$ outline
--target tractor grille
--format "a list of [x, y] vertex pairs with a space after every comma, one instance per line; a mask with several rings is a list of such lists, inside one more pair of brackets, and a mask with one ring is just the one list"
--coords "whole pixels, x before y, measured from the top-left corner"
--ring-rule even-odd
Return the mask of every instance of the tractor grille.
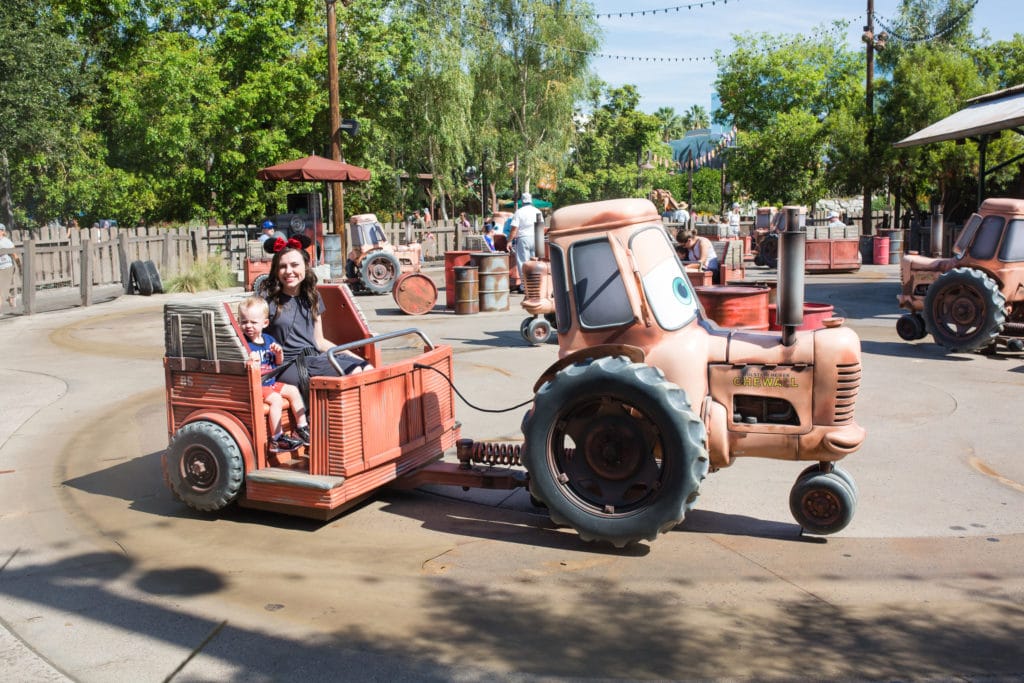
[[840, 365], [837, 368], [837, 385], [834, 420], [837, 425], [853, 423], [854, 418], [854, 411], [861, 380], [861, 367], [860, 363]]

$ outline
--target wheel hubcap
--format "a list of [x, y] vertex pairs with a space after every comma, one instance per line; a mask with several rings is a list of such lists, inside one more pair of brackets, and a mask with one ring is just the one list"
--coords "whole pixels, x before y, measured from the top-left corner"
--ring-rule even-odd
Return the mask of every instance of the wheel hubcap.
[[215, 483], [218, 474], [216, 460], [210, 452], [200, 449], [191, 449], [182, 460], [182, 476], [193, 490], [207, 490]]
[[842, 504], [835, 494], [826, 490], [812, 490], [805, 495], [803, 501], [803, 508], [808, 517], [824, 525], [833, 524], [839, 519], [842, 511]]

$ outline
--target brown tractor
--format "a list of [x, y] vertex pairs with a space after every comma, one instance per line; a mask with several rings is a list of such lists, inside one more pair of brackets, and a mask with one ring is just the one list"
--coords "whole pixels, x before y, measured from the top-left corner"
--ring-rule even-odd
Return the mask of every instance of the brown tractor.
[[729, 466], [738, 456], [813, 461], [798, 477], [789, 495], [792, 514], [806, 531], [823, 534], [839, 531], [851, 521], [858, 492], [851, 476], [833, 463], [860, 448], [866, 433], [853, 416], [861, 378], [860, 342], [857, 335], [835, 318], [816, 331], [797, 331], [803, 315], [803, 259], [806, 235], [800, 209], [788, 206], [786, 228], [779, 236], [780, 273], [778, 305], [781, 334], [720, 328], [706, 318], [653, 204], [645, 199], [621, 199], [567, 207], [554, 212], [547, 239], [561, 358], [537, 380], [534, 404], [523, 420], [522, 460], [528, 471], [531, 495], [548, 507], [552, 520], [573, 527], [584, 540], [604, 540], [618, 546], [655, 536], [679, 524], [696, 499], [705, 474]]
[[520, 305], [530, 315], [521, 323], [520, 332], [525, 341], [534, 346], [546, 343], [554, 332], [556, 324], [550, 267], [546, 257], [545, 246], [545, 233], [543, 219], [539, 218], [534, 227], [535, 233], [536, 256], [521, 267], [524, 290], [524, 298]]
[[361, 214], [350, 217], [350, 230], [351, 248], [346, 257], [346, 274], [349, 285], [356, 291], [365, 291], [375, 294], [385, 294], [391, 292], [398, 277], [404, 273], [419, 272], [421, 260], [421, 244], [414, 242], [408, 245], [392, 246], [375, 214]]
[[911, 311], [896, 321], [899, 337], [909, 341], [921, 339], [930, 333], [936, 343], [953, 352], [966, 352], [993, 349], [1000, 343], [1013, 352], [1024, 350], [1024, 199], [986, 199], [977, 212], [968, 219], [953, 248], [953, 256], [948, 258], [931, 258], [915, 254], [904, 254], [900, 261], [901, 291], [897, 298], [900, 307]]

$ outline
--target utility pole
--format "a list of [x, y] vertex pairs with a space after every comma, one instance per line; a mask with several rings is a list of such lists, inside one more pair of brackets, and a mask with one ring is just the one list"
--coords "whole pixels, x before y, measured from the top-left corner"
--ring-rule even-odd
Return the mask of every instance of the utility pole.
[[[874, 0], [867, 0], [866, 24], [862, 38], [866, 44], [866, 64], [865, 99], [867, 128], [866, 139], [866, 153], [870, 159], [872, 153], [874, 133], [873, 122], [873, 82], [875, 41], [874, 37], [873, 14]], [[873, 235], [871, 218], [872, 189], [869, 180], [869, 176], [865, 175], [864, 186], [862, 229], [862, 235]]]
[[[326, 0], [327, 22], [328, 72], [331, 158], [336, 161], [342, 161], [340, 137], [341, 129], [338, 77], [337, 29], [335, 6], [337, 0]], [[335, 181], [331, 183], [333, 227], [334, 233], [340, 236], [340, 251], [343, 255], [347, 253], [347, 243], [344, 220], [344, 191], [342, 182]]]

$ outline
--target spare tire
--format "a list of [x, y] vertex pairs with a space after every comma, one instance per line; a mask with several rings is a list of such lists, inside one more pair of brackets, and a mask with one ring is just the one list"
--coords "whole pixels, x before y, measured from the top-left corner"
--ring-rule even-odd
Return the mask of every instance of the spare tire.
[[130, 267], [130, 288], [133, 293], [138, 293], [144, 296], [151, 296], [155, 289], [148, 270], [143, 261], [134, 261]]
[[160, 275], [155, 263], [151, 260], [144, 261], [144, 266], [149, 276], [152, 287], [154, 293], [163, 293], [163, 287]]

